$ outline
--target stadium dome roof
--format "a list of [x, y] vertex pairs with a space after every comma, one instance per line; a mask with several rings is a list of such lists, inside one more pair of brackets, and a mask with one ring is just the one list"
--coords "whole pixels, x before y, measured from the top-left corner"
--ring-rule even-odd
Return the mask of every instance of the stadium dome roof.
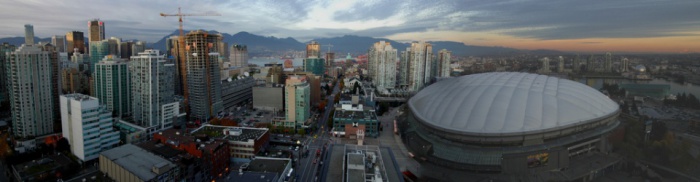
[[409, 100], [408, 104], [414, 115], [428, 125], [445, 131], [469, 134], [484, 135], [500, 135], [536, 133], [553, 130], [596, 121], [616, 114], [620, 107], [613, 101], [595, 89], [583, 84], [570, 80], [547, 76], [527, 73], [503, 72], [495, 72], [463, 76], [444, 80], [426, 87]]

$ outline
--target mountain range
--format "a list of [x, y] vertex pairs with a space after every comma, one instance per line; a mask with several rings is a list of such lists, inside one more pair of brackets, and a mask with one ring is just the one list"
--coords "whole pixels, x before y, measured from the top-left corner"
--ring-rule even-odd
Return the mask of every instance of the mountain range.
[[[247, 45], [250, 56], [263, 55], [274, 55], [277, 53], [288, 51], [300, 51], [305, 49], [306, 44], [311, 41], [302, 42], [290, 37], [284, 38], [280, 38], [272, 36], [263, 36], [254, 34], [247, 32], [240, 32], [233, 34], [225, 33], [221, 33], [223, 40], [230, 45], [239, 44]], [[378, 38], [350, 35], [343, 35], [345, 36], [313, 39], [322, 45], [322, 52], [328, 49], [328, 44], [332, 45], [331, 50], [337, 55], [350, 53], [354, 55], [366, 53], [372, 44], [381, 41], [387, 41], [396, 49], [400, 52], [410, 46], [410, 43], [404, 43], [382, 38]], [[564, 52], [549, 50], [525, 50], [503, 47], [496, 47], [467, 45], [461, 42], [445, 41], [427, 41], [432, 44], [434, 53], [442, 49], [451, 50], [453, 55], [464, 56], [498, 55], [528, 53], [540, 53], [544, 52], [554, 54]], [[156, 42], [146, 45], [150, 48], [165, 50], [165, 45], [167, 38], [176, 35], [180, 35], [178, 30], [166, 35]], [[8, 38], [0, 38], [0, 42], [7, 42], [14, 45], [21, 45], [24, 41], [24, 37], [12, 37]], [[36, 37], [34, 42], [50, 42], [50, 38], [40, 38]], [[208, 31], [212, 33], [220, 33], [216, 31]]]

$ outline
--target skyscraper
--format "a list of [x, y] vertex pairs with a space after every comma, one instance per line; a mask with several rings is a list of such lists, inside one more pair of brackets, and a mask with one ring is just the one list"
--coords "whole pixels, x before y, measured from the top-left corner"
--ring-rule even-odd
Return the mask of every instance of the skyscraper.
[[450, 77], [451, 73], [450, 67], [451, 61], [451, 51], [445, 50], [447, 49], [443, 49], [439, 51], [438, 52], [437, 60], [438, 66], [438, 70], [437, 68], [438, 73], [436, 75], [439, 77], [445, 78], [446, 77]]
[[401, 62], [400, 72], [401, 70], [401, 85], [412, 91], [417, 91], [423, 88], [426, 83], [430, 82], [430, 76], [431, 60], [433, 56], [432, 50], [432, 46], [430, 43], [420, 42], [413, 42], [410, 47], [407, 48], [406, 51], [402, 52], [401, 59], [400, 64]]
[[124, 42], [120, 42], [119, 48], [120, 52], [120, 57], [123, 58], [130, 58], [128, 57], [132, 56], [132, 47], [134, 43], [130, 41], [126, 41]]
[[34, 32], [33, 25], [29, 24], [25, 24], [25, 44], [28, 45], [33, 45], [35, 44], [34, 39]]
[[121, 56], [120, 49], [121, 39], [116, 37], [109, 37], [111, 38], [107, 39], [109, 47], [108, 49], [109, 49], [108, 54], [114, 55]]
[[106, 39], [101, 41], [94, 41], [90, 42], [90, 47], [89, 51], [90, 51], [89, 55], [90, 59], [89, 66], [89, 72], [91, 75], [94, 71], [94, 65], [95, 65], [104, 59], [105, 56], [109, 55], [109, 43]]
[[56, 45], [56, 51], [61, 52], [67, 52], [66, 49], [66, 45], [65, 36], [61, 35], [53, 35], [51, 39], [51, 45], [52, 43], [55, 47]]
[[311, 41], [306, 47], [306, 58], [320, 58], [320, 45], [319, 43], [315, 41]]
[[105, 40], [105, 31], [104, 22], [103, 22], [98, 19], [93, 19], [95, 20], [88, 21], [88, 40], [89, 42]]
[[114, 130], [112, 126], [113, 120], [109, 111], [104, 105], [100, 105], [97, 98], [79, 94], [60, 95], [60, 100], [62, 131], [63, 136], [70, 144], [70, 149], [73, 154], [82, 161], [88, 161], [98, 158], [100, 152], [110, 149], [118, 145], [119, 141], [119, 132]]
[[7, 91], [8, 79], [5, 78], [9, 78], [5, 69], [6, 67], [6, 62], [8, 62], [9, 57], [7, 57], [6, 53], [14, 52], [16, 48], [15, 46], [6, 42], [1, 45], [0, 46], [0, 99], [0, 106], [4, 105], [8, 100], [9, 98]]
[[337, 75], [337, 74], [334, 68], [335, 66], [335, 53], [331, 52], [327, 52], [325, 55], [325, 69], [327, 74], [333, 77], [336, 77]]
[[51, 64], [48, 52], [42, 50], [38, 47], [30, 45], [23, 45], [22, 47], [10, 53], [6, 65], [7, 76], [10, 105], [10, 110], [12, 114], [12, 122], [13, 124], [12, 131], [15, 137], [22, 138], [40, 136], [52, 133], [53, 131], [54, 114], [53, 110], [55, 106], [52, 98], [52, 81]]
[[572, 66], [572, 68], [573, 72], [577, 73], [580, 72], [581, 65], [580, 64], [580, 56], [577, 54], [573, 61]]
[[543, 61], [542, 62], [542, 66], [541, 73], [550, 73], [551, 70], [550, 65], [550, 59], [547, 57], [545, 57], [539, 60]]
[[605, 56], [604, 67], [604, 72], [609, 73], [613, 72], [612, 71], [612, 56], [610, 52], [607, 52]]
[[620, 67], [620, 72], [628, 72], [629, 70], [629, 59], [627, 58], [622, 58], [620, 66], [621, 68]]
[[373, 82], [376, 87], [382, 89], [391, 89], [395, 88], [396, 84], [396, 78], [397, 50], [392, 47], [389, 42], [381, 41], [374, 44], [369, 50], [368, 57], [369, 71]]
[[137, 56], [132, 56], [129, 63], [129, 70], [132, 72], [131, 77], [131, 89], [133, 100], [132, 105], [134, 122], [138, 125], [147, 128], [155, 127], [158, 130], [172, 127], [175, 118], [169, 118], [163, 117], [164, 113], [164, 106], [173, 105], [179, 106], [179, 103], [175, 101], [174, 94], [174, 84], [171, 84], [174, 80], [175, 65], [169, 62], [165, 59], [165, 55], [160, 55], [158, 50], [152, 50], [148, 49]]
[[[48, 53], [51, 69], [50, 67], [51, 77], [51, 84], [52, 92], [51, 99], [54, 106], [57, 106], [59, 103], [59, 95], [61, 95], [62, 91], [61, 87], [60, 70], [59, 56], [59, 52], [56, 51], [56, 47], [49, 43], [45, 44], [39, 45], [43, 52], [44, 51]], [[53, 109], [54, 118], [58, 119], [60, 116], [60, 111], [58, 107], [55, 107]]]
[[[131, 48], [131, 55], [129, 56], [136, 56], [140, 53], [145, 51], [146, 48], [145, 43], [146, 42], [138, 41], [134, 43]], [[123, 59], [129, 59], [129, 57], [123, 57]]]
[[85, 52], [85, 42], [83, 32], [77, 31], [71, 31], [66, 34], [66, 51], [67, 51], [72, 54], [75, 48], [79, 48], [78, 49], [79, 52], [84, 54]]
[[247, 46], [245, 45], [232, 45], [230, 49], [230, 58], [229, 60], [232, 66], [239, 67], [247, 67], [248, 65], [248, 55]]
[[[294, 122], [296, 127], [301, 126], [310, 116], [310, 86], [308, 80], [306, 76], [292, 75], [285, 80], [285, 95], [284, 104], [286, 116], [285, 118], [287, 121]], [[285, 127], [291, 127], [290, 125]]]
[[103, 60], [95, 65], [95, 71], [93, 75], [95, 92], [94, 95], [99, 99], [100, 103], [106, 105], [108, 110], [112, 112], [115, 117], [126, 117], [131, 115], [132, 100], [131, 93], [130, 73], [128, 69], [128, 62], [113, 55], [106, 55]]
[[559, 73], [563, 73], [564, 71], [564, 60], [563, 56], [559, 56], [558, 59], [558, 63], [557, 72]]
[[305, 72], [309, 72], [314, 74], [317, 75], [323, 75], [325, 72], [324, 68], [325, 64], [325, 60], [321, 58], [315, 57], [317, 58], [307, 58], [303, 59], [303, 67]]
[[68, 68], [61, 70], [61, 74], [62, 92], [65, 93], [84, 93], [82, 94], [88, 93], [87, 86], [88, 85], [87, 80], [84, 76], [78, 69], [79, 68]]
[[199, 30], [188, 33], [185, 38], [186, 52], [186, 87], [187, 101], [189, 105], [189, 115], [191, 119], [207, 120], [218, 113], [223, 109], [221, 93], [220, 71], [218, 67], [218, 56], [216, 44], [220, 35], [214, 34], [210, 34], [206, 31]]

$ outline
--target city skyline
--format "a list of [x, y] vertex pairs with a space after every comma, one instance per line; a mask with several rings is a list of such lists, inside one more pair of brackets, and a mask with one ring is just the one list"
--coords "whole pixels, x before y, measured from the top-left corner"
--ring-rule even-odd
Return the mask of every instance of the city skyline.
[[[483, 2], [475, 1], [419, 1], [403, 2], [381, 1], [346, 1], [334, 3], [321, 1], [277, 2], [268, 1], [252, 2], [189, 1], [173, 3], [164, 1], [131, 3], [127, 2], [83, 2], [78, 0], [67, 2], [6, 1], [7, 5], [0, 6], [0, 16], [13, 17], [0, 26], [0, 37], [24, 36], [23, 24], [33, 24], [37, 37], [50, 37], [54, 35], [61, 35], [73, 30], [88, 32], [85, 22], [95, 18], [107, 23], [106, 37], [116, 37], [154, 42], [177, 28], [177, 19], [159, 17], [157, 13], [174, 13], [180, 5], [185, 13], [220, 13], [222, 17], [186, 17], [184, 24], [187, 30], [201, 29], [232, 33], [243, 31], [266, 36], [291, 37], [303, 41], [319, 38], [352, 35], [386, 38], [398, 41], [456, 41], [470, 45], [511, 47], [521, 49], [550, 49], [568, 51], [607, 51], [683, 53], [700, 51], [700, 33], [696, 10], [700, 3], [692, 1], [643, 1], [634, 3], [614, 2], [554, 2], [530, 0], [526, 1]], [[94, 8], [82, 8], [74, 4], [91, 4]], [[53, 16], [47, 16], [36, 12], [43, 12]]]

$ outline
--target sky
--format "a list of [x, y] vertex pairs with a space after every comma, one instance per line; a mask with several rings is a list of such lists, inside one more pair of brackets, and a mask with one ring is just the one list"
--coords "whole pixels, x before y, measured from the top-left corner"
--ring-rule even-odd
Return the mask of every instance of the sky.
[[87, 32], [87, 21], [97, 18], [105, 22], [107, 37], [119, 37], [125, 39], [136, 39], [154, 42], [178, 28], [177, 17], [161, 17], [158, 13], [175, 14], [180, 6], [183, 13], [198, 14], [217, 13], [222, 16], [193, 16], [184, 18], [185, 29], [215, 30], [232, 34], [243, 31], [264, 36], [292, 37], [300, 41], [307, 41], [315, 38], [354, 35], [384, 38], [405, 42], [414, 41], [455, 41], [471, 45], [512, 47], [522, 49], [546, 49], [587, 52], [596, 51], [645, 52], [660, 52], [677, 53], [700, 52], [700, 1], [696, 0], [474, 0], [257, 0], [236, 1], [216, 0], [181, 1], [171, 0], [62, 0], [56, 1], [34, 0], [0, 0], [0, 37], [24, 36], [24, 24], [34, 24], [35, 35], [42, 38], [54, 35], [62, 35], [73, 30]]

